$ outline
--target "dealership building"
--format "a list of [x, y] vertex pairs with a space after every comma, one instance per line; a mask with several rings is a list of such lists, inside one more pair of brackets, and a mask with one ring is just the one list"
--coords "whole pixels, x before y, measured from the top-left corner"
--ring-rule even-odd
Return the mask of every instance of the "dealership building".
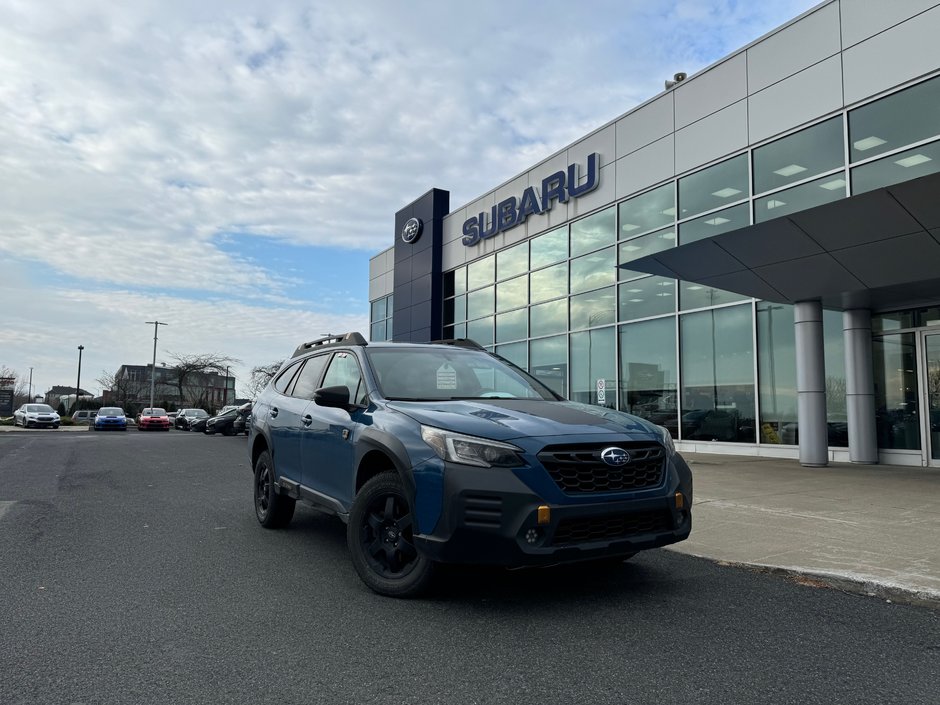
[[396, 213], [394, 245], [370, 261], [371, 340], [423, 341], [467, 337], [518, 365], [570, 399], [629, 412], [669, 428], [680, 450], [798, 458], [805, 466], [837, 461], [940, 466], [940, 41], [940, 3], [921, 1], [830, 0], [627, 112], [470, 203], [452, 209], [447, 191], [434, 188]]

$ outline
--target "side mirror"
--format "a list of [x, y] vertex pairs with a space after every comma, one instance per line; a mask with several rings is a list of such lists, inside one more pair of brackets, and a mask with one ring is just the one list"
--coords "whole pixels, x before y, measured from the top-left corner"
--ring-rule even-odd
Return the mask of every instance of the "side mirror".
[[313, 397], [314, 402], [320, 406], [338, 408], [349, 411], [350, 407], [349, 389], [345, 386], [333, 386], [331, 387], [326, 387], [316, 390]]

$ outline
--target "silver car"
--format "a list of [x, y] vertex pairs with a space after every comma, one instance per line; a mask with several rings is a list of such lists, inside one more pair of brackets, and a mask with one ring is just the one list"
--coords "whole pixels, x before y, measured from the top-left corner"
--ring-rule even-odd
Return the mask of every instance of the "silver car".
[[29, 403], [23, 405], [14, 412], [14, 426], [19, 425], [24, 428], [35, 427], [44, 427], [59, 428], [60, 422], [60, 416], [52, 407], [46, 404]]

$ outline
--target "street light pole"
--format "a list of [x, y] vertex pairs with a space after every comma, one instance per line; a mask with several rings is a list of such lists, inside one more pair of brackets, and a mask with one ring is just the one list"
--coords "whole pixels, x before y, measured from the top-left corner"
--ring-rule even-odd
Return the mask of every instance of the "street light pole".
[[78, 371], [76, 387], [76, 394], [75, 405], [73, 408], [73, 412], [77, 410], [80, 391], [80, 382], [81, 366], [82, 352], [84, 349], [84, 345], [79, 345], [77, 348], [79, 352], [78, 365]]
[[29, 390], [28, 403], [33, 403], [34, 399], [33, 400], [32, 389], [33, 367], [30, 367]]
[[226, 366], [225, 372], [224, 389], [224, 399], [223, 406], [227, 406], [227, 396], [229, 372], [229, 366]]
[[154, 325], [154, 338], [153, 355], [151, 373], [150, 409], [152, 409], [154, 404], [155, 382], [155, 372], [156, 354], [158, 335], [158, 325], [169, 325], [165, 323], [154, 320], [145, 323]]

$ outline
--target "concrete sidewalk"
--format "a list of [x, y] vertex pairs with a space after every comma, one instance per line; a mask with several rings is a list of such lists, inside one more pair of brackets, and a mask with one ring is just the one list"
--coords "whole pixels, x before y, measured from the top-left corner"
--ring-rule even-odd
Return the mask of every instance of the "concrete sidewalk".
[[879, 465], [834, 464], [824, 468], [803, 468], [795, 460], [683, 453], [694, 472], [693, 530], [690, 539], [671, 548], [679, 552], [727, 562], [775, 568], [824, 578], [865, 593], [905, 596], [913, 600], [940, 603], [940, 470]]

